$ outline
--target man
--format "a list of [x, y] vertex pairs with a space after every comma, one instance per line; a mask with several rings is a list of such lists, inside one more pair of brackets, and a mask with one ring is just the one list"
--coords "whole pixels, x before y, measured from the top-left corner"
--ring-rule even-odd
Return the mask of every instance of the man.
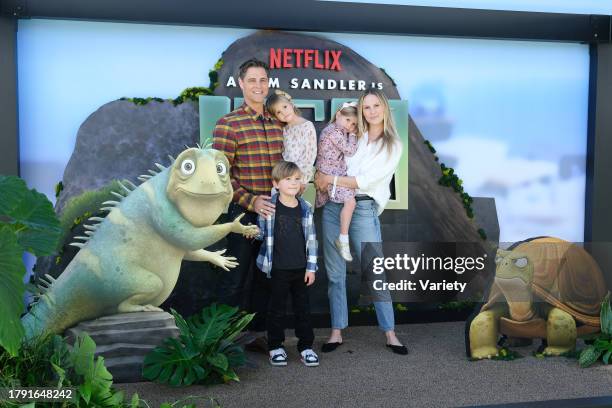
[[[244, 212], [243, 224], [257, 224], [257, 214], [265, 216], [274, 214], [274, 206], [270, 201], [270, 192], [272, 188], [271, 172], [274, 165], [282, 159], [283, 133], [279, 123], [264, 108], [265, 99], [268, 93], [268, 67], [266, 63], [252, 58], [240, 66], [239, 83], [245, 101], [240, 107], [219, 119], [213, 132], [213, 148], [225, 152], [231, 167], [230, 176], [234, 194], [228, 213], [231, 220]], [[265, 275], [261, 273], [251, 273], [259, 250], [260, 242], [247, 239], [240, 235], [231, 233], [228, 237], [228, 254], [237, 258], [239, 265], [235, 269], [222, 274], [217, 284], [217, 297], [219, 302], [240, 307], [248, 297], [249, 310], [258, 313], [252, 323], [252, 330], [260, 332], [265, 331], [265, 318], [267, 306], [268, 290]], [[251, 292], [246, 297], [245, 288], [250, 275]]]

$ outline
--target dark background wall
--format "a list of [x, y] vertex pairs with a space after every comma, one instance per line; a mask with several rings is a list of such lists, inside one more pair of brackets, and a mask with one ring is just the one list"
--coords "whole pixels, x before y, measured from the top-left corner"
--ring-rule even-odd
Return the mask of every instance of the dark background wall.
[[597, 48], [597, 67], [595, 75], [597, 82], [594, 111], [594, 136], [592, 142], [592, 150], [593, 160], [592, 177], [587, 182], [591, 184], [587, 190], [591, 200], [590, 206], [587, 199], [587, 212], [590, 208], [591, 223], [590, 240], [595, 241], [612, 241], [612, 44], [599, 44]]
[[18, 150], [18, 128], [17, 95], [16, 40], [17, 20], [9, 17], [0, 16], [0, 174], [18, 175], [18, 161], [19, 157]]

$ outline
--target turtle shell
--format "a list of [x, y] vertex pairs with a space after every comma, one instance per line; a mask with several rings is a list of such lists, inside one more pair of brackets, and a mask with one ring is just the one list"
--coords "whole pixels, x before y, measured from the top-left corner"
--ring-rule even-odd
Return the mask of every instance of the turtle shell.
[[[600, 305], [608, 290], [602, 273], [598, 265], [589, 253], [579, 246], [557, 238], [545, 237], [523, 242], [515, 246], [511, 251], [526, 255], [533, 264], [534, 272], [532, 287], [534, 295], [534, 302], [542, 301], [563, 309], [579, 321], [592, 325], [599, 324]], [[500, 302], [501, 291], [493, 285], [487, 303], [482, 310], [490, 308], [494, 302]]]

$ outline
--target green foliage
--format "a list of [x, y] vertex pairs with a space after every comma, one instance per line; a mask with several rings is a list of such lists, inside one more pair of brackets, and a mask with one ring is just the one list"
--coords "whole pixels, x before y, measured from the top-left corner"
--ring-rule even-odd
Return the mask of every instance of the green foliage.
[[353, 306], [350, 311], [350, 313], [363, 313], [361, 312], [368, 313], [375, 313], [375, 309], [373, 305], [356, 305], [358, 306]]
[[186, 101], [198, 102], [200, 95], [213, 95], [213, 90], [209, 88], [203, 87], [191, 87], [186, 89], [176, 98], [172, 102], [175, 106]]
[[23, 298], [25, 291], [25, 286], [23, 282], [23, 278], [25, 274], [25, 269], [22, 259], [23, 249], [18, 243], [14, 232], [7, 225], [0, 227], [0, 270], [2, 274], [0, 281], [0, 309], [3, 315], [0, 321], [0, 345], [6, 349], [13, 357], [17, 354], [21, 340], [25, 332], [20, 320], [20, 316], [23, 311]]
[[393, 79], [386, 71], [386, 70], [381, 67], [379, 68], [391, 82], [393, 86], [397, 86], [397, 85]]
[[55, 195], [56, 199], [58, 199], [60, 195], [64, 188], [63, 182], [61, 181], [60, 181], [56, 184], [55, 189]]
[[604, 364], [609, 364], [612, 353], [612, 310], [610, 304], [610, 294], [608, 293], [602, 302], [600, 309], [600, 320], [601, 332], [598, 336], [593, 338], [593, 342], [581, 351], [579, 359], [579, 365], [582, 367], [589, 367], [601, 358]]
[[[224, 62], [223, 59], [219, 59], [212, 70], [210, 70], [208, 74], [210, 83], [208, 87], [190, 87], [183, 90], [179, 96], [173, 99], [167, 99], [175, 106], [181, 104], [187, 101], [198, 102], [200, 95], [214, 95], [214, 91], [218, 84], [218, 72], [222, 67]], [[147, 105], [150, 101], [164, 102], [164, 99], [156, 97], [141, 98], [137, 97], [131, 98], [123, 97], [119, 100], [129, 101], [139, 106]]]
[[481, 238], [481, 239], [485, 240], [487, 239], [487, 235], [484, 229], [483, 228], [479, 228], [477, 231]]
[[[473, 199], [468, 193], [464, 191], [462, 184], [463, 182], [455, 173], [454, 169], [447, 167], [444, 163], [440, 163], [442, 175], [438, 181], [440, 185], [452, 188], [455, 192], [459, 194], [462, 204], [469, 219], [474, 219], [474, 213], [472, 205]], [[436, 162], [440, 159], [435, 155], [436, 151], [430, 141], [425, 140], [424, 143], [433, 155]], [[487, 235], [483, 228], [478, 229], [478, 233], [483, 240], [487, 240]]]
[[[74, 375], [77, 380], [72, 382], [76, 387], [79, 400], [85, 403], [85, 406], [108, 407], [115, 407], [120, 406], [124, 399], [123, 392], [115, 392], [112, 388], [112, 376], [105, 367], [103, 357], [94, 357], [95, 350], [96, 346], [94, 341], [85, 333], [78, 335], [69, 358]], [[67, 380], [65, 369], [57, 372], [61, 379]]]
[[[102, 357], [94, 358], [95, 342], [84, 332], [76, 340], [74, 345], [71, 349], [60, 335], [45, 335], [35, 338], [24, 344], [17, 356], [13, 357], [5, 353], [0, 355], [0, 387], [34, 387], [75, 388], [76, 392], [73, 401], [61, 406], [91, 407], [138, 407], [140, 402], [136, 393], [132, 398], [129, 405], [124, 400], [122, 392], [117, 392], [112, 389], [112, 376], [104, 366], [104, 361]], [[51, 403], [43, 404], [37, 403], [37, 406], [51, 406]]]
[[6, 351], [0, 349], [0, 388], [5, 388], [24, 386], [53, 386], [58, 383], [52, 365], [61, 365], [68, 351], [65, 343], [60, 336], [54, 336], [44, 335], [33, 339], [23, 344], [17, 355], [11, 355]]
[[610, 293], [608, 293], [602, 302], [600, 309], [600, 323], [602, 335], [603, 334], [607, 336], [612, 336], [612, 310], [610, 304]]
[[[59, 253], [70, 237], [72, 229], [81, 224], [93, 215], [98, 213], [104, 201], [113, 200], [117, 200], [110, 191], [121, 191], [121, 188], [116, 180], [114, 180], [101, 189], [92, 191], [85, 191], [79, 195], [71, 198], [66, 204], [60, 217], [61, 234], [58, 246], [56, 249]], [[98, 216], [103, 216], [106, 214], [98, 214]]]
[[424, 143], [428, 148], [432, 154], [434, 154], [436, 153], [436, 149], [433, 146], [429, 140], [425, 140]]
[[142, 106], [147, 104], [152, 101], [158, 102], [159, 103], [163, 103], [164, 99], [156, 97], [138, 98], [140, 97], [129, 98], [123, 97], [119, 99], [122, 100], [127, 100], [135, 104], [135, 105]]
[[0, 176], [0, 225], [8, 226], [16, 235], [19, 245], [26, 251], [38, 256], [50, 255], [54, 250], [58, 239], [59, 229], [59, 224], [51, 203], [44, 194], [38, 192], [34, 189], [28, 189], [24, 181], [16, 176]]
[[394, 306], [395, 311], [400, 312], [405, 312], [409, 310], [404, 304], [399, 303], [395, 303]]
[[0, 176], [0, 271], [2, 275], [0, 282], [0, 309], [3, 315], [0, 321], [0, 346], [7, 350], [11, 356], [16, 356], [24, 334], [24, 330], [19, 317], [23, 311], [23, 298], [25, 291], [23, 280], [26, 271], [22, 260], [23, 252], [27, 251], [37, 256], [48, 255], [56, 248], [60, 230], [59, 224], [52, 206], [46, 196], [33, 189], [28, 189], [25, 182], [20, 178], [13, 176]]
[[522, 358], [522, 355], [517, 352], [504, 347], [500, 349], [498, 355], [491, 358], [492, 360], [503, 361], [512, 361], [519, 358]]
[[200, 313], [185, 319], [175, 311], [171, 310], [180, 331], [179, 338], [167, 338], [162, 345], [153, 350], [145, 357], [143, 369], [143, 376], [150, 380], [176, 387], [194, 384], [207, 384], [234, 381], [240, 381], [233, 368], [243, 366], [246, 362], [244, 350], [237, 337], [252, 319], [254, 314], [239, 313], [237, 308], [224, 305], [213, 305], [203, 309]]

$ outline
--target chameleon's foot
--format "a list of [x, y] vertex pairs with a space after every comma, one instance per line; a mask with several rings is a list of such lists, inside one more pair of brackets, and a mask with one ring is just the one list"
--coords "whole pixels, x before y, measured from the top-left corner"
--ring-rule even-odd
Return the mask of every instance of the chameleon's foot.
[[140, 305], [123, 302], [118, 306], [118, 312], [121, 313], [143, 312], [164, 311], [160, 308], [150, 304], [144, 305]]
[[117, 312], [122, 313], [146, 312], [163, 312], [163, 310], [156, 306], [150, 304], [144, 305], [139, 305], [131, 303], [132, 299], [128, 299], [120, 303], [117, 307]]

